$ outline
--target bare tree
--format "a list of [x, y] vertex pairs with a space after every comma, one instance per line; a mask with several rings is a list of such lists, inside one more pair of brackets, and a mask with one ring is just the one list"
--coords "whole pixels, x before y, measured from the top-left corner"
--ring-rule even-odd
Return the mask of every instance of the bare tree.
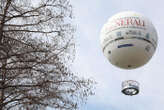
[[93, 81], [89, 79], [85, 79], [79, 78], [69, 69], [70, 65], [74, 58], [75, 49], [74, 34], [74, 29], [72, 25], [72, 7], [69, 0], [0, 0], [0, 110], [25, 110], [45, 110], [47, 106], [52, 107], [58, 110], [72, 110], [77, 109], [79, 104], [86, 100], [89, 95], [92, 95], [92, 85]]

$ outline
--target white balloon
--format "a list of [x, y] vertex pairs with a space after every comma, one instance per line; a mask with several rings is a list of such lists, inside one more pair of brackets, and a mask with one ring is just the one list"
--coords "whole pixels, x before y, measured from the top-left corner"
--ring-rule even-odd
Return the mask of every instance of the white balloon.
[[132, 69], [140, 67], [147, 63], [150, 60], [154, 53], [156, 49], [157, 45], [157, 33], [153, 25], [149, 19], [138, 13], [130, 11], [126, 11], [117, 14], [110, 18], [107, 23], [103, 26], [101, 33], [100, 42], [101, 40], [101, 46], [104, 54], [111, 63], [116, 66], [121, 68], [128, 69]]

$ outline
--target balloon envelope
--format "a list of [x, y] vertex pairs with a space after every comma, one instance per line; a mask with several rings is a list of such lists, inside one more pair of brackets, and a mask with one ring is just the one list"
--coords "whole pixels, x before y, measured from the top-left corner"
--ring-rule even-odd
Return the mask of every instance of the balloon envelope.
[[135, 12], [129, 11], [125, 11], [127, 12], [122, 12], [117, 14], [110, 18], [107, 22], [103, 27], [101, 31], [100, 39], [103, 52], [105, 56], [111, 63], [112, 64], [118, 67], [126, 69], [132, 69], [140, 67], [147, 63], [150, 60], [154, 53], [156, 49], [157, 45], [157, 33], [153, 25], [150, 20], [141, 14]]

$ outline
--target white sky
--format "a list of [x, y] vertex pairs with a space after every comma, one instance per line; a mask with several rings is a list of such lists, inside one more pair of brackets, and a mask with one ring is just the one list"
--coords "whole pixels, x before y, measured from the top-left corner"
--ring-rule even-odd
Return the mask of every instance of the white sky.
[[[89, 97], [86, 107], [85, 105], [82, 110], [164, 110], [164, 72], [162, 68], [164, 67], [164, 37], [163, 39], [164, 33], [164, 0], [72, 0], [74, 7], [74, 12], [76, 19], [77, 29], [76, 36], [78, 45], [77, 50], [76, 61], [75, 59], [74, 67], [77, 71], [81, 73], [80, 75], [86, 77], [92, 77], [98, 82], [95, 96]], [[155, 54], [148, 64], [138, 69], [132, 70], [123, 70], [113, 66], [108, 61], [104, 56], [101, 50], [100, 43], [99, 38], [100, 40], [100, 31], [104, 23], [106, 23], [108, 18], [117, 13], [121, 11], [125, 11], [128, 10], [135, 11], [141, 13], [149, 18], [153, 23], [157, 30], [158, 34], [158, 46]], [[134, 79], [140, 82], [140, 94], [136, 96], [132, 97], [125, 96], [121, 94], [120, 89], [121, 91], [121, 82], [127, 79]]]

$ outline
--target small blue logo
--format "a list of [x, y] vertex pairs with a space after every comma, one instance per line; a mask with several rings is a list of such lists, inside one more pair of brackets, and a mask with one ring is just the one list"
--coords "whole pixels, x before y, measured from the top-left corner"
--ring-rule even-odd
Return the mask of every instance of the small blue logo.
[[120, 37], [122, 33], [120, 32], [122, 31], [119, 31], [116, 33], [118, 37]]
[[146, 39], [149, 39], [150, 37], [148, 32], [146, 35]]

